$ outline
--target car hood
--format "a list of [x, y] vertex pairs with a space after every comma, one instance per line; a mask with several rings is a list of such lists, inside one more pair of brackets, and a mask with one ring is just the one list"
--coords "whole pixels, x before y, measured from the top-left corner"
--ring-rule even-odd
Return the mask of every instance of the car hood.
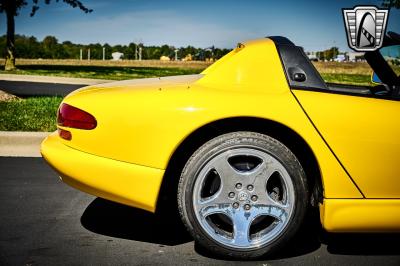
[[100, 84], [84, 87], [73, 92], [68, 96], [74, 96], [74, 95], [90, 93], [100, 92], [106, 90], [106, 91], [113, 90], [111, 91], [122, 90], [145, 90], [152, 89], [158, 90], [167, 88], [171, 87], [182, 86], [191, 84], [195, 82], [204, 76], [203, 74], [195, 74], [193, 75], [184, 75], [164, 77], [150, 78], [128, 80], [118, 81]]

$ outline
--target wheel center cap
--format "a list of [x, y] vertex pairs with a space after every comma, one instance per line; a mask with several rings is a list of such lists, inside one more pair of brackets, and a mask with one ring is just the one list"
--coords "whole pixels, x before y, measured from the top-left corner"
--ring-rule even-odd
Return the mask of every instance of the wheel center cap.
[[240, 192], [238, 195], [239, 202], [240, 201], [244, 201], [248, 200], [249, 197], [247, 193], [243, 192]]

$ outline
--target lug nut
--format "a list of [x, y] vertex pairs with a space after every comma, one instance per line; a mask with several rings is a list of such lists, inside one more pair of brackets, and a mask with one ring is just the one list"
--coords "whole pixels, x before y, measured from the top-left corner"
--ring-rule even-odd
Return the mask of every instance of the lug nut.
[[253, 185], [248, 185], [247, 188], [250, 192], [251, 191], [254, 189]]
[[233, 208], [237, 209], [239, 207], [239, 203], [238, 202], [234, 202], [233, 204]]
[[235, 193], [233, 192], [229, 192], [228, 197], [230, 198], [234, 198], [235, 197]]
[[245, 204], [244, 207], [245, 210], [250, 210], [251, 206], [249, 204]]
[[242, 184], [240, 183], [238, 183], [235, 185], [236, 189], [241, 189], [242, 188]]
[[259, 198], [255, 195], [251, 196], [251, 198], [252, 201], [257, 201], [258, 199]]

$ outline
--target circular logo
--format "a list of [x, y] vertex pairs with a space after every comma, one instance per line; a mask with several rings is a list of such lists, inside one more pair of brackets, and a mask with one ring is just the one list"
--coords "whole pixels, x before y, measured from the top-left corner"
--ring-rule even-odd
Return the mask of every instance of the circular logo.
[[244, 192], [240, 192], [238, 195], [238, 199], [241, 201], [245, 201], [248, 200], [248, 194]]

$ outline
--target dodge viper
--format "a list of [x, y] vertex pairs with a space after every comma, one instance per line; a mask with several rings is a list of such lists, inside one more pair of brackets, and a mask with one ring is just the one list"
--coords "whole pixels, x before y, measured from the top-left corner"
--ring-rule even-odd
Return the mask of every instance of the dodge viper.
[[160, 207], [165, 195], [173, 199], [185, 225], [197, 243], [215, 253], [236, 258], [255, 258], [281, 250], [299, 229], [309, 208], [315, 207], [319, 209], [321, 225], [329, 232], [391, 232], [400, 230], [400, 170], [398, 165], [400, 156], [400, 78], [382, 50], [400, 46], [400, 35], [390, 32], [385, 35], [383, 46], [380, 50], [365, 53], [365, 58], [380, 81], [372, 86], [359, 86], [325, 83], [302, 49], [284, 37], [274, 36], [238, 44], [236, 48], [198, 75], [191, 75], [122, 81], [86, 87], [73, 92], [64, 99], [59, 108], [57, 122], [58, 130], [44, 140], [41, 147], [42, 156], [59, 174], [63, 182], [82, 191], [116, 202], [154, 212]]

